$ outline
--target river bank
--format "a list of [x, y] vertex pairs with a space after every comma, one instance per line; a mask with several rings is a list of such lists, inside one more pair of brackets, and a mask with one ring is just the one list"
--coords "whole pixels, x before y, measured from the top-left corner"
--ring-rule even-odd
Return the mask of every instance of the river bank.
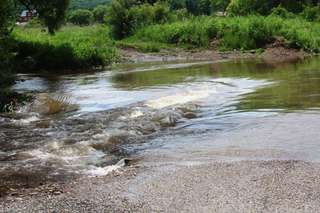
[[[15, 199], [9, 196], [2, 204], [2, 212], [40, 212], [47, 211], [70, 212], [102, 212], [106, 211], [117, 212], [209, 212], [242, 212], [246, 211], [259, 212], [279, 211], [284, 212], [316, 212], [320, 209], [318, 192], [320, 188], [320, 183], [318, 178], [320, 174], [320, 158], [318, 149], [313, 146], [317, 144], [319, 119], [320, 114], [311, 112], [302, 114], [290, 114], [266, 117], [258, 119], [248, 119], [240, 126], [232, 131], [216, 133], [202, 138], [204, 142], [195, 144], [191, 141], [181, 141], [168, 137], [166, 144], [157, 148], [142, 152], [137, 155], [141, 160], [134, 164], [116, 171], [104, 177], [94, 178], [84, 178], [61, 186], [61, 193], [53, 194], [43, 191], [24, 198]], [[172, 149], [173, 144], [180, 144], [180, 149]], [[305, 125], [294, 124], [303, 122]], [[298, 144], [300, 149], [295, 148]]]
[[296, 62], [304, 59], [313, 55], [314, 54], [308, 53], [301, 49], [297, 49], [289, 48], [283, 41], [279, 39], [270, 44], [266, 45], [263, 49], [247, 51], [241, 51], [237, 50], [231, 51], [219, 51], [215, 49], [209, 49], [203, 50], [199, 49], [189, 50], [178, 48], [161, 49], [160, 52], [152, 53], [144, 53], [134, 48], [127, 48], [123, 47], [119, 50], [122, 57], [122, 61], [127, 62], [141, 63], [152, 62], [159, 62], [182, 61], [217, 61], [226, 60], [249, 59], [260, 59], [265, 62], [271, 64], [283, 63]]

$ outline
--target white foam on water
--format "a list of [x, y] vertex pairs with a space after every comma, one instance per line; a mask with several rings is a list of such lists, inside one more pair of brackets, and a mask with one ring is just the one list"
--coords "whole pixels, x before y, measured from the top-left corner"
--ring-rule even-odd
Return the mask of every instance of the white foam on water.
[[110, 173], [111, 172], [115, 171], [121, 168], [121, 166], [117, 165], [110, 165], [112, 166], [102, 167], [93, 167], [85, 172], [86, 175], [93, 177], [100, 176], [104, 176]]
[[96, 163], [105, 155], [103, 152], [95, 149], [90, 146], [90, 143], [83, 142], [79, 142], [76, 146], [66, 146], [61, 143], [57, 142], [52, 142], [52, 143], [40, 149], [31, 150], [27, 153], [34, 157], [43, 161], [49, 161], [53, 159], [56, 159], [62, 162], [68, 166], [84, 166]]
[[30, 116], [30, 117], [18, 120], [13, 121], [18, 124], [23, 125], [29, 124], [36, 121], [40, 120], [41, 119], [37, 116]]
[[133, 111], [130, 115], [130, 118], [137, 118], [141, 116], [143, 116], [143, 112], [139, 110], [137, 110]]
[[160, 109], [171, 106], [175, 105], [184, 104], [202, 99], [209, 97], [213, 92], [214, 94], [215, 90], [203, 89], [205, 90], [190, 91], [179, 93], [174, 95], [166, 96], [162, 97], [158, 99], [148, 101], [144, 104], [147, 106], [156, 109]]

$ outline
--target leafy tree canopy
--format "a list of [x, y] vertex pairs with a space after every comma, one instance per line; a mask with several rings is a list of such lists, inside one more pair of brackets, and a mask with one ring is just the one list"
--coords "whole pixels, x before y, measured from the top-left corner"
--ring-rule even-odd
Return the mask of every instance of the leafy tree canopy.
[[83, 9], [92, 9], [100, 5], [108, 5], [113, 0], [70, 0], [70, 4], [69, 8], [70, 10]]
[[94, 18], [93, 15], [93, 14], [90, 10], [84, 9], [79, 9], [74, 11], [69, 15], [68, 20], [69, 21], [74, 24], [82, 26], [84, 25], [88, 25], [92, 23]]
[[49, 33], [52, 34], [60, 27], [64, 20], [69, 4], [69, 0], [45, 0], [47, 1], [39, 0], [16, 0], [18, 4], [20, 4], [30, 10], [35, 10], [39, 13], [39, 18], [43, 20], [45, 24], [48, 28]]

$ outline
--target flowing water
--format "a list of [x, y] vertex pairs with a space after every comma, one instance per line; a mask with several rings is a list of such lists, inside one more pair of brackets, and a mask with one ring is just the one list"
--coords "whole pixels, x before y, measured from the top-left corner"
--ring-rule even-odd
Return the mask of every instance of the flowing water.
[[[317, 57], [306, 61], [293, 64], [267, 64], [261, 61], [248, 60], [211, 63], [205, 62], [158, 64], [120, 65], [104, 72], [56, 75], [19, 75], [20, 81], [12, 88], [17, 92], [34, 94], [36, 98], [34, 102], [24, 107], [14, 114], [0, 116], [0, 166], [1, 181], [6, 184], [14, 179], [21, 181], [36, 179], [57, 180], [80, 175], [98, 176], [104, 175], [120, 166], [117, 162], [123, 158], [162, 146], [178, 154], [183, 147], [208, 147], [208, 137], [212, 138], [219, 133], [236, 131], [246, 125], [248, 120], [254, 119], [259, 126], [259, 119], [267, 118], [272, 122], [279, 122], [279, 116], [288, 113], [317, 113], [320, 106], [320, 62]], [[318, 148], [319, 144], [313, 144], [313, 148]]]

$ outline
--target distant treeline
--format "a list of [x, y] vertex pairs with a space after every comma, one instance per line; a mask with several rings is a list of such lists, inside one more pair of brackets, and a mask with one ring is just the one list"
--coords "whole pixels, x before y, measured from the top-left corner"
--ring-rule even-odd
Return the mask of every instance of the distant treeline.
[[113, 0], [71, 0], [70, 3], [69, 9], [71, 10], [80, 9], [92, 9], [98, 6], [99, 5], [103, 5], [108, 4]]
[[284, 16], [288, 16], [291, 14], [298, 14], [305, 13], [304, 16], [311, 21], [316, 21], [320, 18], [319, 0], [244, 0], [113, 0], [110, 4], [106, 21], [108, 22], [111, 27], [112, 33], [115, 38], [121, 39], [134, 34], [139, 29], [149, 25], [168, 23], [190, 18], [192, 16], [198, 16], [202, 15], [209, 16], [215, 15], [230, 16], [264, 15], [269, 15], [276, 12], [281, 14]]

